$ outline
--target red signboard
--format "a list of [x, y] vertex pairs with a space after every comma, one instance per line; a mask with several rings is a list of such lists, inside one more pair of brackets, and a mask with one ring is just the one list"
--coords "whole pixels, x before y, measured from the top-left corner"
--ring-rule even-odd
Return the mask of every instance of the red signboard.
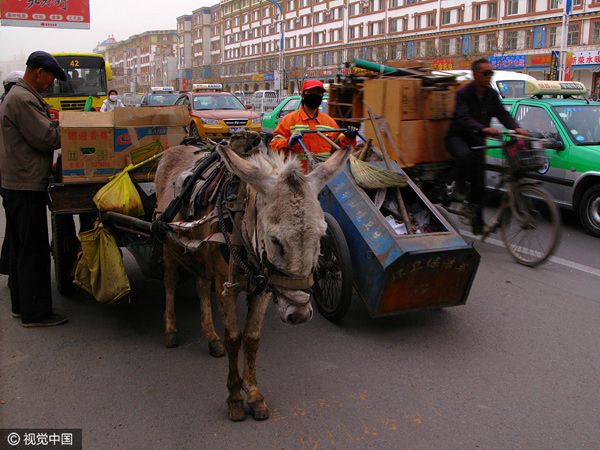
[[55, 28], [86, 29], [90, 29], [90, 17], [89, 0], [0, 0], [1, 26], [8, 26], [31, 27]]

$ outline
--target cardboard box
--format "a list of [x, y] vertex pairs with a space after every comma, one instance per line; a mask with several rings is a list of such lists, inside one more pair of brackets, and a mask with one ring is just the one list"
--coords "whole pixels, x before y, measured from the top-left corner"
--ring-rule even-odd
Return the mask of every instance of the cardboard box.
[[[400, 155], [398, 155], [389, 139], [382, 134], [386, 150], [391, 160], [395, 161], [402, 167], [411, 166], [418, 163], [447, 160], [450, 157], [446, 149], [444, 139], [450, 125], [450, 119], [436, 121], [426, 120], [405, 121], [401, 122], [397, 132], [393, 133], [393, 138]], [[375, 146], [380, 147], [379, 143], [373, 135]], [[370, 137], [367, 131], [367, 137]]]
[[63, 182], [82, 181], [90, 181], [99, 179], [106, 180], [115, 173], [113, 113], [109, 112], [105, 113], [73, 111], [65, 111], [60, 113], [62, 169]]
[[[168, 148], [179, 144], [185, 136], [184, 127], [190, 118], [186, 106], [168, 106], [170, 107], [118, 108], [109, 113], [70, 111], [61, 113], [63, 168], [63, 182], [105, 181], [131, 163], [139, 163]], [[158, 160], [130, 172], [132, 179], [142, 181], [153, 181]]]
[[422, 96], [422, 103], [421, 101], [422, 111], [421, 118], [425, 120], [434, 120], [449, 119], [453, 117], [455, 106], [455, 91], [451, 90], [438, 90], [434, 91], [423, 91]]
[[384, 115], [390, 131], [397, 132], [399, 127], [398, 123], [407, 120], [417, 120], [421, 118], [421, 79], [394, 77], [371, 80], [364, 81], [364, 99], [371, 107], [377, 115]]

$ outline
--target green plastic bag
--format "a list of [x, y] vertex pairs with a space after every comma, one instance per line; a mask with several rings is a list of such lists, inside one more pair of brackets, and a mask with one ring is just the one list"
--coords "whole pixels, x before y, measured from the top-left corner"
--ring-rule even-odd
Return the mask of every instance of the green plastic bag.
[[80, 233], [78, 237], [82, 247], [82, 254], [79, 259], [75, 272], [74, 283], [93, 295], [96, 300], [101, 303], [111, 304], [126, 296], [130, 293], [130, 285], [118, 246], [110, 231], [98, 220], [92, 230]]

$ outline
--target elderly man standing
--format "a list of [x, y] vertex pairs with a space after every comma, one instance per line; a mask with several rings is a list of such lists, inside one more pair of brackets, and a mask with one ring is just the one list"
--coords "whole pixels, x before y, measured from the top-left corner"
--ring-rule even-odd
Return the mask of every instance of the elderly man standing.
[[3, 102], [0, 118], [1, 135], [0, 144], [0, 166], [2, 170], [3, 203], [6, 215], [7, 223], [11, 230], [9, 273], [12, 310], [13, 317], [21, 319], [24, 327], [44, 327], [60, 325], [68, 321], [65, 316], [53, 312], [52, 306], [50, 248], [48, 241], [47, 210], [47, 187], [53, 160], [53, 152], [60, 147], [60, 129], [57, 122], [51, 120], [49, 106], [40, 94], [53, 85], [55, 77], [65, 82], [66, 75], [54, 57], [44, 51], [36, 51], [28, 57], [25, 74], [10, 91]]

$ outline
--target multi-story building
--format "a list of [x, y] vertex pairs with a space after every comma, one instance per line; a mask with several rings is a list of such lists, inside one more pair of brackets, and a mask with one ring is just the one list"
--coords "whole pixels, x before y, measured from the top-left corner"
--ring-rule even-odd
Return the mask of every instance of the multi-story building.
[[[564, 0], [355, 0], [221, 0], [219, 4], [198, 9], [177, 19], [179, 69], [183, 88], [189, 88], [192, 82], [222, 82], [229, 91], [250, 91], [279, 88], [290, 93], [296, 92], [305, 78], [315, 78], [330, 82], [336, 75], [350, 72], [343, 64], [358, 58], [381, 63], [396, 59], [420, 60], [436, 69], [454, 69], [469, 68], [473, 60], [486, 56], [497, 69], [523, 71], [541, 79], [550, 77], [551, 52], [560, 50], [562, 40]], [[600, 91], [600, 0], [570, 0], [572, 7], [565, 29], [566, 49], [573, 54], [570, 74], [573, 80], [582, 81], [591, 91]], [[132, 60], [122, 57], [123, 63]]]
[[114, 78], [109, 84], [110, 88], [116, 89], [120, 93], [149, 93], [152, 86], [172, 86], [176, 89], [182, 89], [181, 70], [178, 56], [180, 37], [174, 30], [162, 30], [158, 31], [147, 31], [138, 35], [134, 35], [123, 41], [104, 42], [93, 50], [97, 53], [101, 53], [110, 64]]

